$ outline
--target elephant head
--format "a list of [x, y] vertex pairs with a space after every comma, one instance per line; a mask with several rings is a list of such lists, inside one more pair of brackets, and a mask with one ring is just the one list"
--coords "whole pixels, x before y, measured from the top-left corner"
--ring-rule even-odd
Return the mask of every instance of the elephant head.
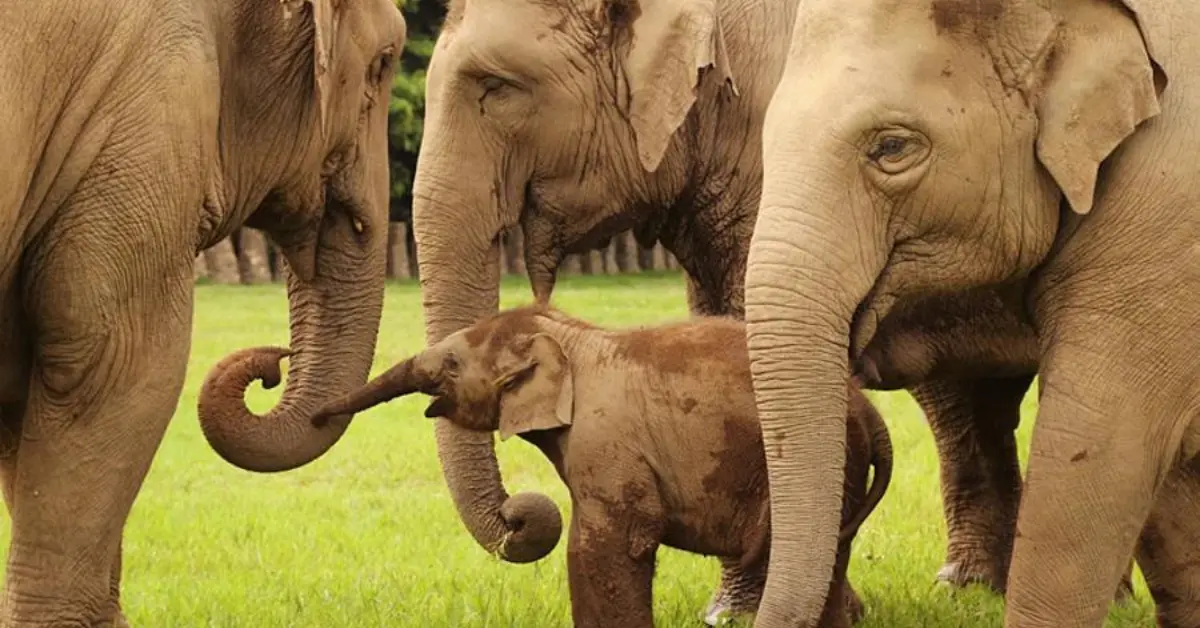
[[848, 364], [859, 356], [897, 300], [988, 285], [1027, 277], [1050, 253], [1060, 228], [1091, 210], [1099, 166], [1144, 121], [1157, 115], [1166, 74], [1152, 54], [1154, 27], [1135, 11], [1134, 0], [883, 0], [854, 3], [818, 0], [801, 3], [783, 78], [767, 110], [764, 134], [764, 192], [749, 255], [745, 295], [748, 341], [768, 463], [774, 529], [770, 574], [758, 625], [807, 625], [821, 614], [826, 577], [834, 561], [841, 493], [827, 488], [841, 485]]
[[[225, 224], [244, 223], [265, 230], [288, 259], [291, 349], [265, 347], [242, 350], [225, 358], [208, 373], [199, 397], [199, 419], [208, 442], [225, 460], [245, 469], [264, 472], [290, 469], [316, 459], [338, 440], [349, 419], [341, 416], [315, 426], [310, 418], [321, 401], [360, 386], [369, 373], [382, 309], [388, 207], [387, 114], [393, 68], [405, 42], [405, 23], [391, 0], [285, 0], [281, 2], [221, 2], [218, 59], [221, 86], [218, 149], [222, 164], [210, 185], [212, 202], [221, 223], [212, 232], [219, 234]], [[246, 387], [257, 378], [268, 388], [281, 382], [280, 359], [289, 356], [288, 381], [280, 403], [263, 417], [253, 416], [243, 398]]]
[[[498, 429], [503, 440], [515, 434], [566, 427], [572, 423], [574, 393], [572, 371], [561, 346], [553, 337], [538, 330], [533, 308], [509, 311], [466, 329], [453, 333], [421, 353], [399, 363], [355, 391], [332, 401], [316, 412], [318, 418], [351, 415], [397, 397], [418, 392], [434, 397], [424, 413], [425, 417], [446, 419], [462, 429], [487, 433]], [[548, 554], [558, 542], [563, 522], [554, 503], [539, 493], [517, 493], [506, 503], [506, 518], [511, 530], [488, 548], [509, 562], [532, 562]]]
[[[432, 344], [498, 309], [498, 238], [505, 229], [520, 224], [525, 236], [526, 264], [536, 297], [548, 300], [556, 268], [569, 247], [614, 235], [632, 224], [632, 209], [676, 196], [685, 181], [679, 150], [669, 150], [701, 87], [719, 92], [731, 79], [714, 0], [505, 0], [453, 1], [427, 70], [425, 127], [415, 180], [413, 214], [428, 340]], [[450, 492], [466, 528], [482, 546], [492, 548], [512, 527], [501, 513], [506, 501], [490, 433], [462, 429], [450, 421], [438, 421], [436, 430], [439, 454]], [[701, 80], [700, 68], [716, 67]]]

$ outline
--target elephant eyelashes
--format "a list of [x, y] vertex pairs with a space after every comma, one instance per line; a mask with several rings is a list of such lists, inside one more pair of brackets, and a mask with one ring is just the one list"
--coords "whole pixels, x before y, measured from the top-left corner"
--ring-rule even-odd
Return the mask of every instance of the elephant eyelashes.
[[928, 143], [917, 133], [902, 129], [890, 129], [877, 136], [867, 156], [876, 167], [888, 174], [898, 174], [919, 164], [928, 154]]

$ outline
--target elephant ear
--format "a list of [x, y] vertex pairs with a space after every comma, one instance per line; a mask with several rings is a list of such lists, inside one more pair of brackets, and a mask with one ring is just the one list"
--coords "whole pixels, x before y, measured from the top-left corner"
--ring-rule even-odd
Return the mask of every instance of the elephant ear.
[[313, 63], [314, 103], [317, 109], [323, 135], [327, 130], [327, 119], [333, 92], [331, 81], [333, 46], [336, 39], [339, 17], [336, 10], [342, 0], [279, 0], [283, 7], [286, 20], [306, 4], [310, 6], [309, 17], [312, 23], [313, 37], [312, 47]]
[[674, 134], [682, 124], [696, 99], [696, 90], [701, 70], [714, 67], [736, 93], [715, 0], [610, 0], [606, 5], [609, 27], [619, 41], [627, 43], [622, 59], [622, 67], [628, 87], [627, 114], [635, 135], [639, 159], [645, 170], [652, 172], [658, 168]]
[[547, 334], [539, 333], [525, 337], [524, 347], [518, 348], [515, 362], [506, 368], [495, 384], [500, 389], [499, 432], [502, 441], [513, 435], [531, 431], [552, 429], [572, 424], [574, 396], [571, 368], [558, 342]]
[[1071, 207], [1077, 214], [1086, 214], [1092, 209], [1099, 166], [1142, 122], [1160, 114], [1159, 96], [1166, 85], [1166, 75], [1162, 65], [1151, 53], [1153, 49], [1145, 27], [1129, 0], [1122, 2], [1095, 2], [1075, 3], [1064, 24], [1046, 37], [1058, 37], [1053, 43], [1037, 108], [1039, 127], [1037, 156], [1059, 186]]

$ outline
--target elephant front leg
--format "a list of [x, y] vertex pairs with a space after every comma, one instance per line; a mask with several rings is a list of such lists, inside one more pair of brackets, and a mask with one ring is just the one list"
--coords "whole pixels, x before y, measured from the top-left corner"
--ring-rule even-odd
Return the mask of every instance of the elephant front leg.
[[1200, 545], [1196, 544], [1200, 536], [1200, 459], [1193, 458], [1180, 464], [1170, 475], [1160, 490], [1153, 510], [1139, 540], [1137, 548], [1137, 558], [1157, 607], [1158, 625], [1162, 628], [1195, 628], [1200, 625]]
[[913, 387], [910, 391], [926, 415], [938, 449], [944, 514], [948, 531], [946, 561], [937, 575], [938, 580], [957, 586], [982, 583], [999, 592], [1005, 591], [1021, 489], [1015, 433], [1020, 417], [1020, 404], [1032, 380], [1032, 375], [1017, 378], [927, 382]]
[[[119, 605], [121, 535], [127, 517], [178, 400], [185, 373], [190, 341], [191, 288], [183, 261], [178, 270], [147, 263], [133, 265], [146, 276], [119, 275], [96, 260], [69, 255], [84, 249], [71, 242], [58, 249], [64, 257], [49, 260], [44, 284], [36, 286], [39, 325], [38, 352], [23, 421], [20, 447], [15, 464], [7, 469], [12, 530], [4, 592], [3, 626], [126, 626]], [[121, 279], [121, 287], [70, 280], [65, 268], [92, 270], [97, 278]], [[141, 262], [153, 261], [153, 250], [143, 250]]]
[[596, 628], [617, 626], [632, 628], [653, 628], [652, 586], [658, 542], [655, 524], [646, 525], [614, 517], [606, 513], [590, 514], [576, 511], [572, 513], [572, 523], [568, 541], [568, 581], [571, 598], [573, 624], [577, 628]]

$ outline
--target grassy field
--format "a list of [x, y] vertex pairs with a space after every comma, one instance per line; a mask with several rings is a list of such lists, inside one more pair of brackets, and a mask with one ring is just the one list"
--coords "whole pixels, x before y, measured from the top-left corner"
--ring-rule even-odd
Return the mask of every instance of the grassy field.
[[[135, 626], [362, 627], [374, 626], [533, 627], [570, 626], [564, 539], [549, 557], [532, 565], [509, 565], [491, 557], [475, 544], [458, 520], [439, 472], [430, 422], [420, 416], [426, 400], [411, 396], [360, 415], [341, 442], [325, 457], [292, 473], [256, 475], [229, 467], [210, 450], [199, 431], [194, 396], [207, 369], [229, 351], [246, 346], [287, 343], [286, 302], [283, 287], [200, 286], [198, 290], [193, 353], [187, 384], [176, 415], [125, 531], [124, 604]], [[864, 628], [1001, 626], [1002, 600], [977, 589], [954, 593], [931, 584], [942, 557], [944, 535], [933, 444], [921, 414], [906, 393], [872, 394], [892, 429], [898, 459], [890, 491], [857, 538], [850, 576], [869, 608]], [[564, 278], [556, 292], [556, 304], [566, 311], [605, 325], [637, 325], [686, 317], [684, 288], [678, 275]], [[699, 616], [718, 578], [715, 560], [662, 549], [654, 588], [658, 626], [700, 626]], [[374, 371], [422, 347], [423, 335], [418, 286], [407, 283], [389, 286]], [[570, 500], [551, 467], [533, 447], [513, 438], [497, 447], [509, 491], [538, 489], [555, 499], [566, 512]], [[1153, 626], [1151, 603], [1139, 577], [1137, 601], [1112, 612], [1109, 626]], [[529, 301], [527, 285], [514, 281], [504, 285], [505, 306]], [[264, 411], [278, 395], [256, 388], [250, 394], [252, 408]], [[1025, 417], [1033, 416], [1033, 395], [1026, 400]], [[1020, 434], [1026, 443], [1031, 421], [1024, 421]]]

